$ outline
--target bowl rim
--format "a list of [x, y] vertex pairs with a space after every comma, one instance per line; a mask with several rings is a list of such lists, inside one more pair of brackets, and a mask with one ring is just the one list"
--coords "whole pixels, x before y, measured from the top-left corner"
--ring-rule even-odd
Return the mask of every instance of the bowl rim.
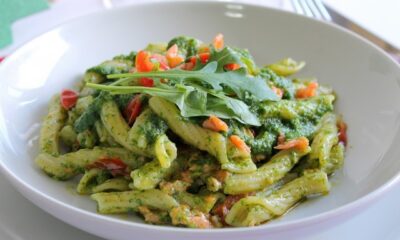
[[[100, 220], [110, 224], [116, 224], [140, 228], [151, 231], [153, 230], [177, 233], [195, 233], [211, 235], [215, 233], [255, 232], [268, 230], [273, 232], [289, 228], [293, 229], [310, 225], [314, 223], [320, 223], [337, 217], [343, 215], [347, 212], [354, 211], [362, 208], [383, 196], [383, 194], [391, 189], [400, 182], [400, 171], [386, 182], [374, 190], [351, 202], [336, 208], [310, 216], [295, 220], [289, 220], [285, 222], [279, 222], [272, 225], [268, 224], [264, 224], [253, 227], [220, 228], [210, 229], [193, 229], [171, 226], [152, 225], [144, 223], [139, 223], [107, 216], [79, 208], [57, 199], [35, 188], [34, 186], [23, 180], [7, 167], [4, 162], [0, 159], [0, 172], [13, 184], [15, 188], [31, 201], [24, 192], [29, 192], [44, 200], [50, 202], [58, 207], [84, 216], [93, 220]], [[10, 64], [17, 58], [20, 52], [24, 51], [25, 47], [45, 35], [71, 23], [78, 22], [95, 16], [107, 14], [115, 14], [120, 11], [127, 11], [125, 9], [158, 4], [202, 4], [206, 5], [213, 4], [217, 5], [226, 4], [235, 4], [263, 9], [266, 11], [274, 12], [283, 15], [299, 18], [308, 21], [310, 21], [348, 35], [360, 41], [379, 52], [383, 55], [400, 70], [400, 63], [396, 62], [389, 54], [374, 44], [349, 30], [335, 24], [331, 22], [327, 22], [315, 19], [284, 10], [258, 4], [253, 2], [249, 3], [244, 0], [237, 0], [233, 3], [228, 0], [195, 0], [191, 1], [187, 0], [150, 0], [152, 1], [142, 2], [119, 6], [112, 9], [101, 10], [73, 18], [67, 21], [61, 23], [42, 33], [38, 34], [34, 37], [20, 44], [0, 65], [0, 72]], [[59, 219], [65, 222], [65, 220], [56, 216], [55, 214], [41, 207], [45, 211], [55, 216]], [[385, 154], [392, 149], [393, 145], [386, 150]], [[395, 136], [400, 135], [400, 129], [398, 129]], [[0, 126], [0, 134], [4, 131]], [[0, 115], [1, 122], [3, 117]], [[73, 226], [84, 229], [78, 226]]]

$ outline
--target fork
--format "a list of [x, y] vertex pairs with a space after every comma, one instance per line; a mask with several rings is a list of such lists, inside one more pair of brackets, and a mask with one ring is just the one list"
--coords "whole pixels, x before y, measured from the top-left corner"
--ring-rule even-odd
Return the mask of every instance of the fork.
[[320, 20], [336, 23], [358, 34], [372, 42], [380, 47], [388, 53], [398, 62], [400, 62], [400, 50], [383, 40], [377, 36], [369, 32], [358, 25], [343, 17], [338, 15], [333, 18], [325, 7], [321, 0], [290, 0], [291, 4], [294, 9], [296, 13]]
[[304, 15], [309, 17], [327, 21], [332, 21], [332, 18], [323, 4], [320, 0], [291, 0], [291, 3], [296, 13]]

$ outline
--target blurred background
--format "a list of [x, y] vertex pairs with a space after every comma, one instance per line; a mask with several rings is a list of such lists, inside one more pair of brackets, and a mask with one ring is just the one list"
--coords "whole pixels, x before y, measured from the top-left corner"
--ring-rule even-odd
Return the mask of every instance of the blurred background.
[[[327, 21], [336, 23], [359, 33], [392, 54], [398, 60], [400, 45], [400, 34], [398, 31], [400, 24], [400, 0], [394, 0], [285, 0], [241, 0], [238, 2], [249, 2], [255, 4], [268, 6], [294, 12]], [[38, 35], [62, 23], [79, 16], [89, 14], [95, 12], [133, 4], [142, 4], [153, 0], [34, 0], [0, 0], [0, 57], [4, 57], [12, 53], [18, 46]], [[232, 2], [232, 0], [223, 0], [221, 1]], [[327, 17], [324, 12], [325, 8], [327, 11]]]

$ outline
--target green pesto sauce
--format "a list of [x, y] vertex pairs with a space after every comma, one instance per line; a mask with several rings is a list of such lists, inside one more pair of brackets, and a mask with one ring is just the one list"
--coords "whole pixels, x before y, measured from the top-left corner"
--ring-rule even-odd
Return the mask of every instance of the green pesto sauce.
[[104, 62], [98, 65], [88, 69], [87, 72], [94, 72], [106, 77], [106, 75], [113, 74], [128, 73], [130, 69], [134, 66], [134, 61], [136, 54], [136, 52], [131, 52], [130, 54], [126, 55], [120, 55], [115, 57], [111, 60], [104, 61]]
[[260, 68], [259, 76], [266, 80], [267, 82], [271, 82], [277, 87], [282, 89], [283, 91], [283, 99], [294, 99], [295, 90], [292, 81], [286, 78], [279, 76], [271, 70], [267, 68], [262, 68], [261, 70]]
[[80, 117], [75, 121], [74, 126], [75, 131], [79, 133], [84, 131], [94, 126], [94, 124], [99, 118], [99, 114], [98, 114], [104, 102], [111, 99], [111, 95], [106, 92], [101, 92], [86, 109]]
[[269, 110], [269, 112], [274, 116], [263, 119], [262, 126], [256, 129], [257, 135], [253, 138], [243, 133], [240, 129], [240, 125], [234, 122], [229, 122], [230, 128], [230, 133], [227, 135], [235, 134], [242, 138], [252, 149], [252, 154], [264, 154], [271, 155], [273, 148], [276, 144], [277, 137], [282, 133], [286, 139], [294, 139], [302, 136], [309, 137], [313, 134], [316, 129], [316, 127], [324, 114], [333, 110], [333, 107], [330, 101], [325, 98], [319, 98], [313, 100], [298, 102], [293, 101], [293, 107], [289, 107], [287, 115], [293, 116], [285, 120], [277, 113], [282, 110], [280, 104], [273, 104]]
[[117, 95], [113, 96], [113, 98], [115, 102], [121, 111], [122, 111], [127, 107], [129, 103], [133, 98], [136, 94], [119, 94], [121, 95]]
[[158, 136], [162, 135], [163, 134], [167, 131], [168, 127], [167, 123], [162, 119], [156, 115], [157, 114], [152, 113], [147, 120], [141, 127], [142, 130], [149, 144], [154, 143]]
[[276, 143], [277, 134], [268, 131], [264, 131], [260, 133], [259, 133], [255, 139], [249, 141], [249, 144], [252, 150], [253, 155], [254, 154], [258, 154], [262, 153], [264, 154], [271, 155], [273, 148], [273, 146], [277, 144]]

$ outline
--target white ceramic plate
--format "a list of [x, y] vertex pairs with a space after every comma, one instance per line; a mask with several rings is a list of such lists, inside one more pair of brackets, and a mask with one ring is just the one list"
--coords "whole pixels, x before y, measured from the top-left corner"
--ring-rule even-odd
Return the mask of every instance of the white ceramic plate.
[[[292, 14], [266, 8], [222, 2], [174, 2], [139, 5], [87, 16], [61, 26], [29, 42], [4, 61], [0, 68], [0, 76], [2, 83], [0, 90], [0, 164], [5, 174], [22, 194], [46, 211], [72, 225], [100, 236], [116, 239], [175, 239], [242, 239], [246, 238], [259, 239], [279, 234], [280, 231], [298, 231], [329, 226], [362, 208], [389, 189], [397, 179], [400, 163], [397, 159], [400, 151], [395, 145], [400, 139], [399, 129], [400, 99], [400, 67], [382, 52], [356, 36], [330, 25]], [[87, 68], [115, 55], [142, 48], [150, 41], [166, 41], [174, 36], [184, 34], [210, 41], [217, 32], [223, 32], [227, 43], [241, 47], [247, 47], [259, 63], [269, 63], [287, 56], [305, 60], [308, 64], [302, 76], [317, 76], [320, 82], [331, 84], [338, 94], [337, 108], [344, 116], [349, 126], [350, 147], [347, 152], [345, 167], [332, 179], [333, 187], [330, 195], [306, 202], [282, 218], [255, 228], [200, 230], [146, 225], [137, 217], [117, 217], [100, 215], [95, 212], [95, 203], [87, 198], [72, 193], [71, 183], [57, 182], [47, 177], [34, 165], [33, 160], [37, 152], [37, 138], [41, 119], [44, 114], [51, 95], [75, 84]]]

